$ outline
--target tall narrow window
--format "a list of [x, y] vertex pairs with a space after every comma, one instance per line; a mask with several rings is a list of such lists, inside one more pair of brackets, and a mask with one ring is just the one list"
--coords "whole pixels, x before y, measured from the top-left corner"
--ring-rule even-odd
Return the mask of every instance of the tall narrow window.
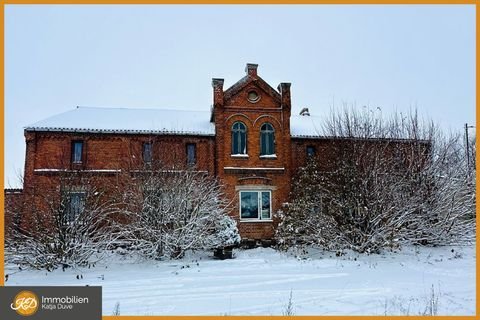
[[261, 127], [260, 133], [261, 155], [274, 155], [275, 153], [275, 142], [274, 129], [272, 125], [268, 123], [264, 123]]
[[85, 208], [85, 193], [83, 192], [69, 192], [67, 195], [66, 199], [65, 214], [65, 222], [70, 223], [76, 220], [79, 215], [82, 214]]
[[270, 192], [268, 191], [264, 191], [262, 192], [261, 193], [261, 219], [271, 219], [271, 211], [270, 204], [271, 206]]
[[196, 144], [192, 143], [189, 143], [188, 142], [186, 152], [187, 150], [187, 165], [192, 165], [196, 164]]
[[152, 162], [152, 143], [150, 142], [148, 142], [143, 144], [143, 159], [144, 163], [149, 164]]
[[82, 163], [83, 157], [83, 141], [73, 141], [72, 144], [72, 162], [75, 163]]
[[235, 122], [232, 127], [232, 154], [236, 155], [241, 154], [247, 154], [246, 143], [246, 127], [244, 123], [240, 122]]

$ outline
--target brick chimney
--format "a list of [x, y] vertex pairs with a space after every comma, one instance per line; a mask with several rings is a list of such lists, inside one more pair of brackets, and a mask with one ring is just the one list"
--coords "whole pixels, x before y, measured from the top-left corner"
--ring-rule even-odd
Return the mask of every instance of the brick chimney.
[[255, 77], [257, 76], [257, 72], [258, 64], [255, 64], [247, 63], [245, 70], [247, 74], [247, 75]]
[[213, 105], [214, 107], [219, 106], [223, 106], [224, 100], [224, 94], [223, 89], [224, 79], [217, 78], [213, 78], [212, 80], [213, 94]]
[[291, 100], [290, 89], [291, 83], [280, 83], [277, 88], [281, 96], [281, 101], [282, 109], [290, 111], [291, 109]]

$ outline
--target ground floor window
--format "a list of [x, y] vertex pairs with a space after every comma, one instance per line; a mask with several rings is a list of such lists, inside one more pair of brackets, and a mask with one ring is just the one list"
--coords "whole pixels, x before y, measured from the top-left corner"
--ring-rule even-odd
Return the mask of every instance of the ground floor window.
[[69, 223], [74, 222], [80, 214], [82, 214], [85, 208], [85, 198], [86, 196], [84, 192], [69, 192], [66, 196], [66, 213], [65, 211], [66, 218], [66, 222]]
[[240, 191], [240, 211], [241, 219], [271, 220], [271, 191]]

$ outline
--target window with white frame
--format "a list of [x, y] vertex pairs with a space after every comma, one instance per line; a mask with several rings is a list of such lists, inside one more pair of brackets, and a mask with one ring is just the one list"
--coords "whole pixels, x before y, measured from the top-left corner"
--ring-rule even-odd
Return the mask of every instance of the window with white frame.
[[271, 191], [259, 190], [261, 191], [240, 191], [240, 216], [242, 220], [271, 220]]

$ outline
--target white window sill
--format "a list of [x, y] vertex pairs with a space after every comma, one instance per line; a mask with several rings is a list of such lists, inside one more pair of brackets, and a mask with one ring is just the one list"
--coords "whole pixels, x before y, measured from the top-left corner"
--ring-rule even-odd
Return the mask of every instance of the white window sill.
[[268, 222], [272, 223], [274, 221], [270, 219], [269, 220], [263, 219], [264, 220], [254, 219], [240, 219], [240, 222], [255, 223], [260, 223], [264, 222], [268, 223]]
[[271, 154], [273, 155], [260, 155], [260, 159], [277, 159], [277, 158], [276, 154]]
[[247, 154], [232, 154], [231, 157], [234, 158], [249, 158], [249, 155]]

